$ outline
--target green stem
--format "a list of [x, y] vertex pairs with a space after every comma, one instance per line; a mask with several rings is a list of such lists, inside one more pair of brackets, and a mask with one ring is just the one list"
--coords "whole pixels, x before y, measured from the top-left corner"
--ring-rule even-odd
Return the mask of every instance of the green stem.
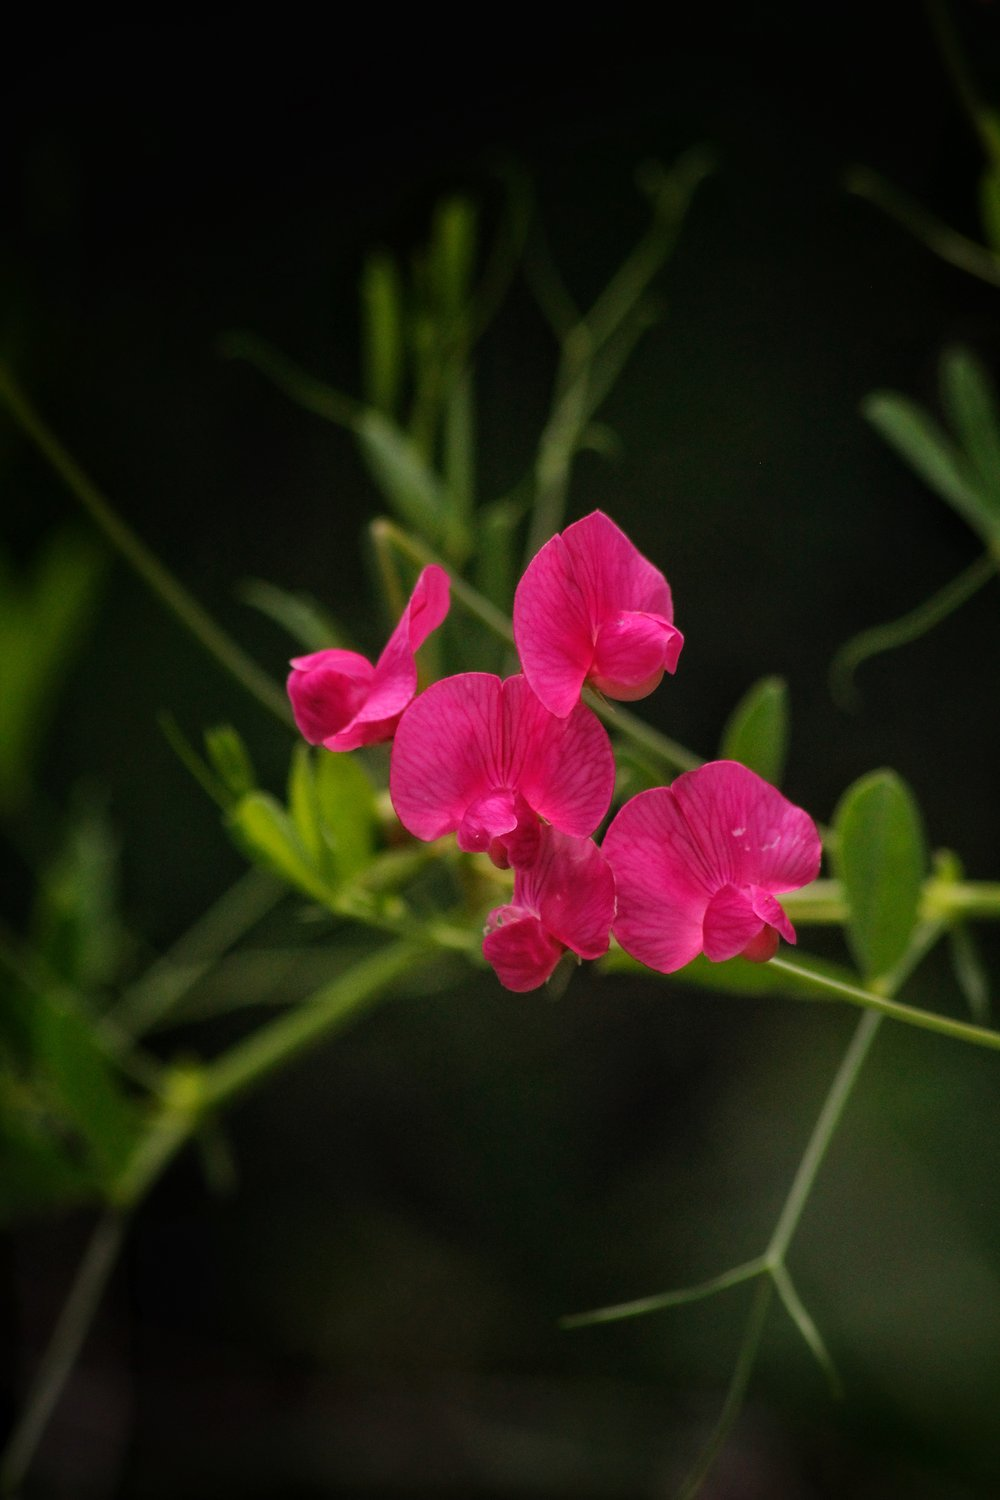
[[859, 1020], [853, 1036], [835, 1075], [773, 1232], [764, 1258], [771, 1264], [776, 1265], [782, 1262], [799, 1222], [824, 1157], [841, 1118], [848, 1099], [881, 1024], [881, 1016], [867, 1011]]
[[705, 1299], [731, 1287], [752, 1279], [768, 1270], [766, 1257], [758, 1257], [696, 1285], [666, 1292], [577, 1314], [567, 1315], [559, 1320], [561, 1327], [567, 1330], [630, 1318]]
[[868, 201], [895, 220], [908, 232], [939, 258], [991, 285], [1000, 286], [1000, 257], [986, 247], [953, 229], [868, 168], [854, 166], [847, 175], [845, 185], [848, 191]]
[[284, 693], [272, 679], [224, 632], [114, 510], [109, 501], [77, 465], [20, 390], [8, 371], [0, 364], [0, 397], [18, 426], [62, 480], [105, 537], [174, 616], [218, 663], [267, 709], [286, 725], [295, 723]]
[[82, 1347], [120, 1252], [126, 1224], [125, 1216], [116, 1209], [106, 1211], [98, 1222], [83, 1257], [30, 1390], [21, 1416], [9, 1438], [0, 1463], [0, 1496], [14, 1496], [23, 1481], [44, 1431]]
[[809, 970], [787, 959], [775, 958], [769, 962], [778, 970], [804, 980], [837, 997], [891, 1019], [958, 1040], [994, 1050], [1000, 1050], [1000, 1032], [962, 1022], [934, 1013], [896, 1002], [876, 993]]
[[770, 1277], [759, 1281], [754, 1293], [737, 1359], [721, 1413], [709, 1439], [678, 1493], [675, 1500], [694, 1500], [725, 1444], [740, 1412], [759, 1349], [774, 1287]]

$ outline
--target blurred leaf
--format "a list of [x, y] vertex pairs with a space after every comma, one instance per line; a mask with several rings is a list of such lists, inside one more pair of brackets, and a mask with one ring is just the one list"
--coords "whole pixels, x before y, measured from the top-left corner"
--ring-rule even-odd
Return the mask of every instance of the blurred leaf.
[[363, 269], [361, 284], [361, 306], [363, 323], [362, 342], [366, 396], [370, 405], [390, 417], [394, 416], [398, 407], [405, 362], [403, 331], [402, 289], [395, 261], [384, 252], [369, 256]]
[[968, 349], [957, 345], [944, 353], [941, 363], [941, 379], [943, 402], [954, 432], [959, 439], [976, 474], [984, 503], [989, 504], [995, 528], [1000, 524], [1000, 423], [998, 419], [996, 392], [985, 368]]
[[467, 539], [451, 518], [448, 495], [440, 479], [424, 461], [416, 444], [394, 423], [380, 412], [368, 408], [358, 419], [355, 430], [364, 456], [373, 477], [396, 515], [426, 541], [451, 556], [458, 550], [464, 556], [467, 551]]
[[346, 882], [368, 868], [374, 857], [376, 844], [377, 812], [376, 792], [360, 761], [354, 756], [326, 752], [319, 755], [315, 768], [317, 803], [324, 836], [333, 853], [337, 881]]
[[1000, 174], [996, 167], [990, 167], [981, 176], [979, 191], [980, 215], [987, 243], [994, 252], [1000, 252]]
[[278, 801], [268, 793], [253, 790], [231, 808], [227, 816], [227, 826], [252, 861], [277, 874], [311, 898], [327, 903], [331, 890], [315, 870], [288, 814]]
[[921, 886], [926, 867], [926, 854], [919, 812], [911, 793], [896, 773], [883, 769], [863, 777], [845, 792], [835, 813], [832, 851], [834, 871], [843, 884], [849, 908], [847, 938], [864, 977], [870, 981], [886, 975], [904, 954], [917, 922]]
[[947, 501], [978, 534], [991, 541], [998, 521], [993, 506], [982, 495], [979, 481], [969, 462], [947, 437], [935, 421], [913, 401], [893, 393], [884, 392], [871, 395], [863, 402], [863, 414], [882, 436], [939, 495]]
[[736, 706], [724, 729], [720, 750], [721, 757], [741, 762], [769, 782], [780, 786], [786, 758], [789, 728], [788, 691], [786, 682], [780, 677], [768, 676], [754, 684]]
[[94, 1176], [72, 1151], [64, 1130], [45, 1108], [33, 1087], [0, 1068], [0, 1225], [12, 1224], [22, 1217], [45, 1208], [64, 1206], [93, 1196]]
[[67, 529], [53, 534], [42, 547], [29, 578], [17, 579], [6, 564], [0, 570], [0, 701], [3, 705], [3, 731], [0, 735], [0, 812], [15, 807], [25, 796], [37, 758], [39, 745], [54, 709], [58, 688], [81, 644], [85, 620], [93, 605], [103, 566], [103, 553], [87, 538]]
[[249, 578], [240, 586], [239, 593], [242, 599], [285, 629], [292, 638], [309, 652], [334, 647], [344, 647], [347, 643], [337, 625], [312, 596], [303, 592], [290, 592], [265, 581]]
[[429, 267], [433, 296], [438, 311], [447, 320], [458, 320], [467, 302], [475, 262], [477, 217], [475, 206], [468, 199], [451, 197], [437, 204], [431, 236]]
[[119, 1085], [96, 1036], [93, 1021], [66, 998], [46, 997], [36, 1007], [34, 1026], [37, 1076], [49, 1088], [54, 1107], [81, 1133], [96, 1180], [109, 1184], [123, 1167], [141, 1130], [136, 1108]]
[[87, 801], [75, 812], [68, 826], [63, 849], [41, 877], [32, 923], [33, 944], [46, 969], [72, 987], [88, 994], [110, 983], [118, 967], [122, 943], [122, 931], [117, 912], [118, 849], [103, 810], [94, 801]]
[[231, 800], [227, 788], [213, 773], [209, 765], [199, 754], [181, 729], [175, 718], [167, 712], [161, 711], [158, 716], [159, 727], [180, 761], [212, 800], [225, 809]]
[[256, 777], [249, 753], [241, 736], [232, 726], [224, 725], [205, 731], [205, 743], [208, 757], [231, 799], [240, 799], [256, 788]]
[[949, 931], [949, 946], [953, 972], [975, 1022], [981, 1025], [989, 1025], [991, 1012], [989, 977], [973, 935], [965, 924], [958, 924]]

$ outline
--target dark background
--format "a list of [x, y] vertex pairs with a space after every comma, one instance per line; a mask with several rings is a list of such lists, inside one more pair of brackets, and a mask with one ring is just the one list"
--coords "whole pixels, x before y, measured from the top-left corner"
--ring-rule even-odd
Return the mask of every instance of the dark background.
[[[964, 340], [996, 371], [1000, 354], [1000, 293], [944, 265], [842, 186], [849, 164], [868, 164], [973, 236], [981, 156], [917, 5], [668, 8], [657, 40], [622, 13], [585, 25], [470, 14], [461, 22], [353, 16], [328, 33], [293, 15], [86, 24], [26, 38], [4, 100], [0, 317], [21, 378], [66, 444], [158, 554], [276, 676], [290, 651], [285, 636], [236, 597], [246, 576], [312, 592], [374, 650], [382, 628], [364, 581], [363, 529], [379, 502], [347, 436], [293, 406], [246, 367], [218, 357], [219, 333], [250, 327], [340, 388], [359, 389], [356, 281], [373, 246], [410, 255], [442, 193], [469, 192], [496, 225], [498, 162], [513, 162], [528, 178], [557, 263], [583, 303], [598, 292], [647, 221], [634, 169], [705, 141], [719, 152], [660, 285], [665, 308], [602, 414], [623, 440], [615, 462], [586, 455], [574, 475], [572, 516], [602, 505], [669, 575], [687, 644], [678, 676], [643, 707], [649, 720], [708, 755], [737, 696], [767, 671], [788, 677], [794, 710], [788, 793], [822, 819], [857, 774], [890, 763], [920, 798], [932, 844], [958, 848], [972, 877], [997, 876], [996, 592], [992, 586], [924, 641], [863, 668], [856, 714], [832, 704], [826, 670], [845, 637], [913, 606], [974, 559], [978, 543], [863, 424], [860, 399], [884, 385], [933, 403], [941, 347]], [[853, 1020], [835, 1010], [727, 999], [581, 973], [562, 1002], [508, 996], [485, 979], [386, 1009], [274, 1082], [232, 1119], [237, 1191], [212, 1198], [193, 1158], [180, 1162], [143, 1210], [97, 1329], [37, 1460], [40, 1495], [670, 1495], [719, 1407], [738, 1339], [745, 1294], [605, 1330], [560, 1334], [559, 1313], [696, 1280], [757, 1253], [768, 1233]], [[1000, 1490], [995, 1414], [1000, 1393], [1000, 1224], [991, 1144], [1000, 1125], [994, 1061], [947, 1042], [886, 1033], [838, 1137], [793, 1251], [792, 1268], [845, 1376], [847, 1400], [835, 1405], [796, 1334], [775, 1312], [745, 1414], [706, 1495], [989, 1497]], [[122, 847], [125, 917], [154, 949], [167, 945], [242, 869], [208, 802], [165, 744], [155, 716], [167, 706], [190, 732], [227, 719], [241, 727], [270, 783], [280, 785], [291, 741], [239, 693], [116, 563], [94, 628], [63, 695], [40, 775], [54, 806], [81, 780], [103, 788]], [[482, 498], [502, 495], [529, 459], [549, 398], [555, 350], [520, 280], [480, 350], [479, 431]], [[84, 1220], [30, 1225], [12, 1244], [9, 1326], [24, 1361], [51, 1320], [88, 1226]], [[4, 544], [23, 561], [73, 503], [3, 421]], [[997, 7], [954, 7], [984, 94], [1000, 101]], [[957, 1008], [946, 966], [936, 965], [909, 998]], [[211, 1045], [197, 1032], [161, 1045]], [[25, 902], [15, 861], [11, 909]]]

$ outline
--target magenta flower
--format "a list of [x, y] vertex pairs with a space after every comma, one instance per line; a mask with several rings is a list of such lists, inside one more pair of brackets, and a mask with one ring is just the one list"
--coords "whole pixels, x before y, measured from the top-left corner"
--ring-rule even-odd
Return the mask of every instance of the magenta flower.
[[406, 608], [375, 665], [356, 652], [330, 648], [292, 659], [287, 688], [297, 726], [308, 742], [336, 751], [345, 751], [391, 739], [401, 715], [416, 693], [417, 679], [415, 653], [431, 632], [441, 624], [449, 610], [450, 588], [447, 574], [439, 566], [431, 565], [422, 570]]
[[618, 905], [614, 933], [622, 948], [643, 963], [664, 973], [678, 970], [703, 951], [710, 960], [721, 961], [738, 955], [761, 962], [774, 955], [779, 935], [794, 943], [795, 931], [775, 896], [810, 883], [819, 873], [821, 843], [812, 819], [756, 774], [734, 761], [715, 761], [680, 776], [668, 787], [641, 792], [622, 808], [610, 826], [601, 847], [616, 879]]
[[516, 870], [512, 902], [490, 912], [482, 951], [506, 989], [521, 992], [535, 989], [549, 978], [567, 948], [586, 960], [599, 957], [607, 951], [616, 902], [613, 876], [599, 848], [588, 838], [575, 838], [544, 824], [540, 830], [536, 861], [528, 868]]
[[599, 509], [550, 539], [530, 562], [515, 592], [513, 619], [515, 640], [527, 682], [545, 706], [560, 718], [570, 714], [586, 681], [610, 698], [632, 701], [648, 695], [659, 683], [665, 671], [674, 672], [684, 638], [674, 625], [671, 591], [662, 573], [646, 560], [617, 526]]
[[539, 815], [568, 835], [591, 835], [609, 807], [614, 783], [614, 760], [608, 735], [592, 712], [581, 704], [563, 720], [545, 710], [520, 674], [504, 681], [488, 673], [465, 673], [437, 682], [416, 698], [401, 720], [394, 743], [390, 773], [390, 796], [402, 824], [418, 838], [430, 841], [454, 830], [462, 850], [487, 852], [498, 867], [527, 864], [535, 856]]

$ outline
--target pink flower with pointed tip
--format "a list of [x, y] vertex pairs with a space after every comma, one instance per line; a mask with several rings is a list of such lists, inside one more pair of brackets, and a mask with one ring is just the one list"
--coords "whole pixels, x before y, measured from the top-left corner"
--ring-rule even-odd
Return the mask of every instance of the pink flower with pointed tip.
[[578, 701], [585, 681], [610, 698], [630, 701], [644, 697], [657, 687], [665, 671], [674, 672], [684, 638], [674, 625], [671, 591], [663, 574], [644, 558], [620, 529], [598, 509], [550, 539], [529, 563], [515, 593], [513, 616], [514, 635], [525, 676], [534, 692], [550, 711], [564, 718]]
[[738, 762], [714, 761], [678, 777], [669, 787], [642, 792], [624, 805], [611, 824], [601, 846], [616, 879], [618, 906], [614, 932], [623, 949], [649, 967], [667, 973], [683, 967], [702, 951], [713, 962], [740, 956], [760, 962], [774, 956], [779, 936], [794, 944], [795, 931], [775, 896], [810, 883], [820, 871], [821, 843], [813, 820], [764, 780]]
[[449, 576], [439, 566], [431, 565], [422, 570], [406, 608], [374, 666], [361, 654], [341, 649], [327, 649], [292, 659], [287, 688], [297, 726], [307, 741], [334, 751], [345, 751], [391, 739], [402, 714], [415, 695], [417, 684], [415, 653], [448, 613], [450, 598]]
[[455, 831], [461, 849], [471, 852], [487, 852], [499, 868], [529, 864], [536, 854], [539, 816], [567, 834], [591, 835], [608, 809], [614, 785], [614, 760], [608, 735], [594, 714], [581, 704], [563, 720], [545, 710], [520, 674], [504, 681], [491, 674], [465, 673], [434, 683], [414, 701], [401, 719], [394, 742], [390, 772], [390, 795], [400, 821], [416, 837], [428, 841]]
[[541, 825], [536, 859], [530, 867], [516, 870], [512, 902], [490, 912], [482, 951], [505, 988], [522, 993], [541, 986], [551, 975], [565, 951], [570, 950], [585, 959], [594, 959], [606, 953], [615, 909], [615, 882], [604, 856], [591, 839], [573, 837], [547, 825]]

